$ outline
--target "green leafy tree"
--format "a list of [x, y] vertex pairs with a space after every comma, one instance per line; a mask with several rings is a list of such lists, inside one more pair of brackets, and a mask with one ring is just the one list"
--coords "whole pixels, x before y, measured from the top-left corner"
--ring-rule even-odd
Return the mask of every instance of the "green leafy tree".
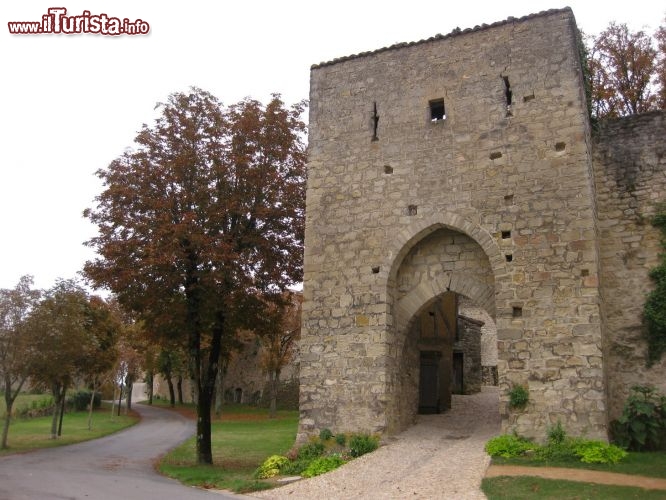
[[[162, 347], [157, 359], [157, 367], [159, 372], [164, 378], [168, 385], [170, 400], [170, 405], [174, 408], [176, 401], [176, 397], [174, 385], [174, 379], [181, 370], [183, 363], [183, 356], [180, 349], [175, 346], [168, 346], [166, 347]], [[182, 395], [180, 399], [179, 403], [182, 403]]]
[[88, 428], [92, 430], [92, 419], [95, 393], [103, 381], [108, 378], [118, 356], [117, 342], [122, 328], [121, 318], [119, 316], [116, 304], [107, 302], [99, 297], [93, 296], [88, 298], [86, 307], [84, 311], [85, 318], [86, 340], [81, 346], [81, 360], [77, 368], [77, 373], [87, 380], [92, 388], [89, 409]]
[[240, 321], [249, 324], [261, 314], [262, 298], [274, 296], [302, 278], [302, 246], [304, 223], [305, 155], [304, 142], [305, 125], [300, 118], [305, 106], [301, 103], [287, 109], [276, 94], [266, 106], [249, 98], [226, 108], [210, 94], [194, 87], [190, 92], [172, 94], [167, 103], [160, 104], [161, 114], [152, 127], [144, 126], [136, 138], [137, 150], [128, 151], [98, 173], [106, 188], [97, 198], [97, 207], [83, 212], [99, 228], [99, 235], [88, 242], [101, 257], [85, 265], [85, 272], [96, 285], [111, 288], [123, 306], [138, 313], [148, 326], [162, 336], [186, 341], [189, 367], [197, 402], [197, 462], [212, 463], [211, 436], [211, 408], [223, 339], [233, 334]]
[[15, 289], [0, 289], [0, 373], [6, 408], [0, 448], [7, 448], [7, 441], [13, 405], [29, 374], [27, 360], [29, 349], [29, 343], [26, 326], [27, 318], [39, 297], [39, 291], [33, 289], [33, 278], [28, 275], [21, 277]]
[[51, 429], [51, 436], [54, 440], [61, 433], [61, 424], [67, 388], [71, 386], [76, 376], [81, 374], [81, 368], [86, 365], [89, 339], [86, 328], [88, 299], [85, 291], [74, 280], [61, 280], [51, 289], [46, 292], [43, 299], [34, 309], [27, 324], [30, 331], [29, 368], [31, 378], [34, 382], [42, 383], [51, 388], [54, 402], [54, 410]]

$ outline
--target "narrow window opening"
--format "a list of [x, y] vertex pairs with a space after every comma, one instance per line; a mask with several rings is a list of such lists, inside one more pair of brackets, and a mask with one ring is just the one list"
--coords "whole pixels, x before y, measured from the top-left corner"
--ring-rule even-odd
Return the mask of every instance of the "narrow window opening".
[[378, 274], [380, 270], [380, 266], [375, 266], [371, 268], [373, 274]]
[[535, 96], [533, 92], [532, 94], [524, 96], [523, 98], [523, 102], [526, 103], [530, 101], [535, 99]]
[[564, 151], [566, 147], [566, 143], [564, 142], [557, 142], [555, 145], [555, 150], [558, 151]]
[[492, 152], [491, 154], [490, 152], [489, 158], [492, 160], [498, 159], [502, 157], [502, 153], [500, 152]]
[[407, 213], [410, 217], [411, 216], [417, 215], [417, 205], [409, 205], [408, 208]]
[[435, 122], [447, 119], [446, 118], [444, 99], [438, 99], [429, 101], [430, 113], [430, 118], [431, 122]]
[[389, 165], [385, 165], [384, 168], [384, 173], [387, 174], [392, 174], [393, 172], [393, 168]]
[[512, 92], [508, 76], [502, 76], [505, 87], [505, 96], [506, 102], [507, 116], [512, 116], [511, 108], [512, 102]]
[[509, 206], [513, 204], [514, 199], [514, 195], [505, 195], [504, 198], [504, 204], [507, 206]]
[[522, 307], [515, 307], [515, 305], [512, 309], [512, 316], [515, 318], [522, 317], [523, 311], [522, 312]]
[[587, 269], [582, 269], [581, 271], [581, 275], [582, 277], [586, 277], [589, 276], [589, 270]]
[[513, 258], [512, 254], [506, 254], [505, 256], [506, 262], [512, 262]]
[[502, 239], [510, 239], [511, 237], [511, 231], [502, 231], [501, 234]]
[[373, 134], [372, 141], [378, 141], [378, 134], [377, 136], [378, 129], [378, 125], [379, 117], [377, 109], [377, 104], [375, 101], [373, 104]]

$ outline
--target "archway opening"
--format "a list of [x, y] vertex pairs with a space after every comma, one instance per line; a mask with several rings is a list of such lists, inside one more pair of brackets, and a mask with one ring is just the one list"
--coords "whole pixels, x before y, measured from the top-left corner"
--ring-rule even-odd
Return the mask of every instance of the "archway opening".
[[[468, 235], [452, 229], [440, 227], [413, 244], [405, 254], [396, 271], [394, 292], [395, 304], [395, 400], [396, 430], [405, 428], [415, 422], [417, 414], [441, 413], [451, 409], [454, 397], [480, 393], [484, 386], [497, 385], [497, 341], [495, 323], [495, 279], [488, 257], [481, 246]], [[496, 397], [490, 410], [499, 416], [499, 399], [495, 390]]]

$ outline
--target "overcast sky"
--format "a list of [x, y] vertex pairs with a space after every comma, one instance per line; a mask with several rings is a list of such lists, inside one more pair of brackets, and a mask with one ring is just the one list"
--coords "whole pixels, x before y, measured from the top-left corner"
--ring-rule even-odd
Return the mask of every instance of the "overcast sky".
[[[93, 172], [105, 167], [131, 145], [142, 124], [153, 121], [155, 103], [165, 101], [170, 93], [195, 85], [213, 93], [227, 105], [249, 96], [266, 101], [272, 92], [280, 92], [288, 104], [308, 97], [310, 64], [397, 43], [416, 40], [451, 31], [568, 5], [553, 1], [451, 1], [389, 0], [366, 2], [361, 0], [309, 1], [246, 0], [242, 1], [67, 1], [61, 2], [4, 0], [0, 5], [0, 184], [0, 288], [13, 288], [22, 274], [33, 274], [37, 288], [49, 288], [58, 277], [72, 278], [94, 254], [81, 244], [95, 234], [95, 230], [81, 215], [102, 188]], [[10, 35], [7, 22], [40, 21], [50, 7], [66, 7], [68, 15], [81, 15], [85, 9], [94, 15], [143, 20], [151, 25], [148, 36], [54, 35]], [[614, 20], [652, 33], [666, 14], [664, 1], [609, 1], [570, 0], [578, 25], [587, 33], [598, 33]]]

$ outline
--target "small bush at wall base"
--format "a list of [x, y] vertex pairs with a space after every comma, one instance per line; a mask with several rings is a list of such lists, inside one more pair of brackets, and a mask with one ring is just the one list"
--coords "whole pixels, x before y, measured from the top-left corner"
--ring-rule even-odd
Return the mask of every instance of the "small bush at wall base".
[[627, 456], [627, 452], [617, 446], [599, 441], [591, 440], [585, 440], [578, 442], [575, 446], [575, 451], [581, 462], [588, 463], [615, 464]]
[[548, 428], [547, 433], [548, 444], [559, 444], [564, 442], [567, 436], [565, 431], [562, 425], [560, 420], [553, 426]]
[[255, 477], [259, 479], [265, 479], [270, 478], [276, 476], [280, 473], [283, 468], [289, 464], [289, 460], [287, 457], [278, 455], [272, 455], [265, 460], [261, 466], [257, 469], [255, 473]]
[[537, 445], [526, 439], [516, 435], [505, 434], [505, 435], [496, 436], [488, 441], [485, 446], [485, 451], [492, 457], [496, 457], [511, 458], [519, 456], [530, 450], [535, 450]]
[[318, 458], [312, 461], [302, 473], [302, 476], [308, 478], [313, 477], [328, 472], [337, 468], [344, 464], [345, 460], [339, 455], [336, 454]]
[[365, 434], [354, 434], [349, 440], [349, 447], [351, 456], [356, 458], [377, 449], [379, 444], [379, 438]]
[[666, 396], [657, 392], [656, 388], [648, 386], [634, 386], [624, 406], [622, 416], [611, 423], [611, 430], [612, 440], [621, 447], [634, 451], [650, 451], [666, 449]]
[[335, 442], [340, 446], [345, 446], [346, 444], [346, 435], [342, 433], [335, 436]]
[[330, 429], [326, 428], [325, 428], [320, 431], [319, 436], [322, 441], [326, 441], [332, 438], [333, 435]]
[[524, 408], [527, 404], [529, 400], [529, 394], [528, 389], [524, 386], [520, 385], [516, 385], [508, 392], [509, 398], [509, 405], [511, 408], [520, 409]]
[[304, 460], [317, 458], [323, 454], [325, 447], [323, 443], [314, 441], [316, 442], [311, 442], [299, 448], [297, 457]]

